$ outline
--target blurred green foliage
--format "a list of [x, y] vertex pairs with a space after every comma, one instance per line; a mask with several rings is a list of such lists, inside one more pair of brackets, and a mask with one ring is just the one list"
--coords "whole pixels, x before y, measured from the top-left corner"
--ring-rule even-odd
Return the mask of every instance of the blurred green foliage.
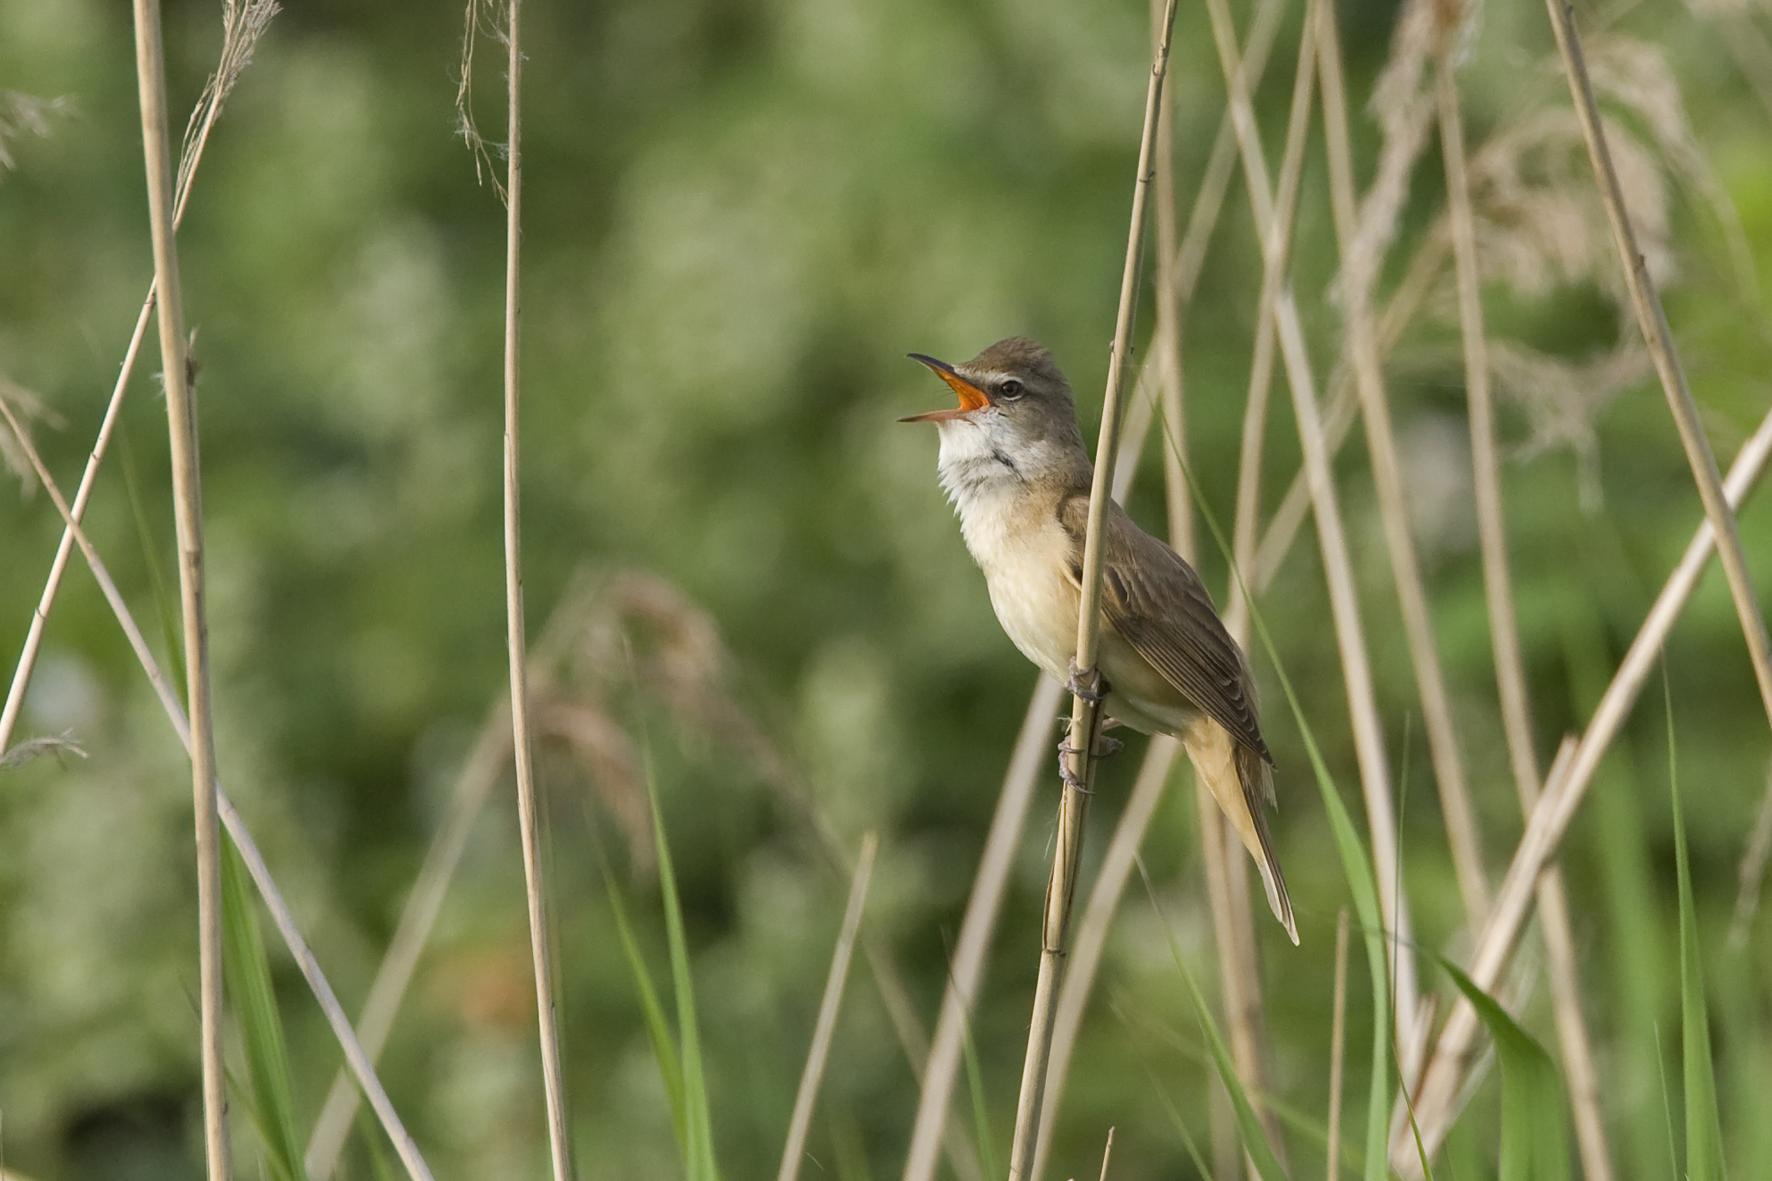
[[[1149, 22], [1143, 4], [662, 0], [526, 7], [525, 558], [532, 635], [583, 567], [595, 585], [645, 569], [699, 606], [663, 628], [718, 627], [699, 709], [618, 640], [576, 658], [574, 680], [655, 765], [693, 959], [714, 1137], [726, 1177], [759, 1176], [776, 1161], [844, 894], [776, 781], [802, 783], [834, 832], [884, 837], [868, 918], [931, 1017], [1031, 673], [1000, 634], [933, 479], [933, 438], [891, 422], [943, 395], [903, 352], [961, 356], [1012, 332], [1040, 336], [1066, 364], [1089, 418], [1097, 406], [1125, 233]], [[450, 6], [317, 0], [278, 16], [211, 142], [181, 238], [188, 321], [197, 331], [220, 765], [348, 1008], [360, 1003], [474, 731], [505, 678], [499, 501], [502, 213], [453, 128], [460, 15]], [[56, 607], [20, 735], [69, 732], [89, 753], [0, 772], [0, 1165], [40, 1179], [188, 1177], [196, 1168], [194, 912], [186, 776], [177, 746], [90, 578], [76, 562]], [[150, 274], [129, 21], [119, 5], [63, 0], [0, 6], [0, 88], [68, 101], [0, 177], [0, 373], [39, 393], [61, 424], [38, 435], [59, 481], [72, 490]], [[1584, 718], [1700, 514], [1660, 391], [1642, 370], [1608, 392], [1513, 381], [1503, 421], [1510, 535], [1541, 755]], [[1614, 110], [1667, 214], [1666, 303], [1723, 462], [1767, 410], [1772, 335], [1753, 272], [1772, 273], [1772, 112], [1726, 48], [1765, 11], [1627, 7], [1610, 26], [1651, 49]], [[512, 797], [501, 790], [479, 827], [385, 1058], [384, 1077], [441, 1176], [540, 1176], [545, 1152]], [[679, 1169], [666, 1100], [593, 847], [616, 863], [652, 970], [667, 963], [663, 917], [619, 763], [557, 740], [543, 744], [576, 1141], [591, 1176], [667, 1177]], [[1724, 1148], [1733, 1176], [1772, 1176], [1761, 1084], [1772, 1067], [1772, 940], [1724, 944], [1740, 854], [1767, 772], [1767, 731], [1727, 593], [1711, 574], [1673, 635], [1667, 659], [1686, 795], [1692, 884], [1713, 1014]], [[1604, 768], [1564, 861], [1617, 1154], [1626, 1176], [1658, 1176], [1666, 1153], [1655, 1037], [1679, 1028], [1678, 930], [1663, 721], [1645, 708]], [[1496, 713], [1470, 495], [1457, 329], [1441, 285], [1388, 368], [1437, 622], [1495, 874], [1520, 828]], [[1056, 1167], [1081, 1171], [1116, 1124], [1115, 1176], [1189, 1175], [1167, 1102], [1203, 1137], [1213, 1079], [1152, 909], [1131, 896], [1110, 946], [1057, 1144]], [[1305, 938], [1296, 952], [1262, 924], [1276, 1093], [1307, 1114], [1325, 1106], [1334, 913], [1348, 901], [1299, 739], [1270, 690], [1270, 739], [1283, 772], [1278, 836]], [[1446, 941], [1460, 921], [1360, 442], [1340, 464], [1391, 748], [1406, 789], [1405, 874], [1423, 939]], [[1260, 266], [1237, 185], [1186, 322], [1190, 455], [1215, 509], [1228, 518]], [[896, 1174], [916, 1091], [873, 989], [851, 987], [812, 1143], [826, 1170]], [[174, 564], [162, 414], [149, 344], [121, 421], [148, 535], [138, 533], [118, 455], [101, 478], [87, 526], [150, 635]], [[1048, 821], [1030, 825], [974, 1033], [993, 1127], [1008, 1128], [1028, 1015]], [[1570, 365], [1631, 340], [1604, 258], [1531, 284], [1499, 272], [1486, 294], [1494, 333]], [[1537, 5], [1489, 6], [1462, 77], [1472, 146], [1568, 103]], [[1342, 687], [1314, 545], [1306, 535], [1262, 604], [1354, 814]], [[0, 651], [11, 668], [60, 528], [46, 497], [0, 495]], [[1203, 11], [1183, 6], [1173, 67], [1180, 187], [1190, 197], [1224, 102]], [[1340, 350], [1321, 144], [1307, 165], [1293, 271], [1321, 377]], [[1212, 955], [1187, 798], [1173, 792], [1145, 853], [1186, 956]], [[271, 948], [303, 1138], [338, 1057], [297, 973]], [[165, 16], [174, 109], [195, 99], [220, 40], [216, 3], [176, 0]], [[1340, 13], [1354, 97], [1363, 101], [1386, 56], [1394, 6], [1367, 1]], [[1432, 233], [1444, 186], [1430, 145], [1403, 206], [1386, 287]], [[1256, 99], [1275, 159], [1300, 19], [1290, 11]], [[1297, 464], [1289, 414], [1277, 389], [1263, 497], [1271, 508]], [[1743, 537], [1762, 592], [1772, 585], [1772, 510], [1748, 512]], [[1104, 840], [1133, 767], [1110, 766], [1091, 837]], [[1527, 161], [1534, 181], [1583, 181], [1567, 153]], [[1492, 1169], [1495, 1137], [1459, 1131], [1450, 1152]], [[1154, 527], [1162, 508], [1153, 454], [1133, 508]], [[502, 127], [494, 65], [483, 60], [481, 124]], [[1370, 177], [1378, 132], [1356, 124], [1360, 175]], [[1371, 1040], [1356, 971], [1350, 1047]], [[1520, 1016], [1550, 1046], [1549, 1014], [1535, 1001]], [[1466, 1124], [1497, 1126], [1492, 1083]], [[1351, 1066], [1348, 1127], [1364, 1116]]]

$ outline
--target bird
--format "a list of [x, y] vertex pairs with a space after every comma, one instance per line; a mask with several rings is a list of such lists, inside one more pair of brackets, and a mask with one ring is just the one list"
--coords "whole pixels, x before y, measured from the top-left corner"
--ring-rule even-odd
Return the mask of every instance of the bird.
[[[900, 422], [933, 423], [939, 428], [939, 482], [956, 511], [965, 545], [983, 573], [996, 618], [1017, 649], [1044, 672], [1085, 695], [1075, 663], [1085, 537], [1093, 472], [1068, 382], [1049, 351], [1031, 338], [1000, 339], [964, 364], [950, 364], [916, 352], [908, 356], [932, 370], [959, 398], [956, 406], [903, 417]], [[1110, 501], [1105, 510], [1098, 670], [1107, 718], [1141, 732], [1178, 738], [1203, 785], [1229, 820], [1260, 873], [1270, 907], [1294, 945], [1299, 942], [1296, 919], [1265, 815], [1275, 804], [1272, 757], [1259, 725], [1256, 687], [1246, 656], [1225, 627], [1198, 573], [1167, 544], [1141, 529], [1119, 504]]]

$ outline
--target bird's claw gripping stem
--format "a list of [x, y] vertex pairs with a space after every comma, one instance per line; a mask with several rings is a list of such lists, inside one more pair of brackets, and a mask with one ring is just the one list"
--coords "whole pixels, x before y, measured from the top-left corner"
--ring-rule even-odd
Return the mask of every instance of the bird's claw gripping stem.
[[[1093, 794], [1092, 790], [1086, 786], [1082, 779], [1070, 770], [1068, 756], [1078, 753], [1080, 749], [1069, 744], [1068, 736], [1057, 745], [1058, 755], [1059, 775], [1064, 784], [1086, 794]], [[1125, 746], [1120, 740], [1104, 735], [1098, 735], [1095, 746], [1094, 757], [1098, 759], [1118, 753]]]
[[1106, 699], [1107, 689], [1097, 669], [1091, 668], [1088, 672], [1088, 680], [1084, 681], [1084, 672], [1072, 661], [1069, 665], [1067, 687], [1074, 695], [1085, 701], [1098, 705]]
[[1058, 744], [1058, 763], [1059, 777], [1064, 785], [1084, 795], [1092, 795], [1093, 793], [1084, 780], [1070, 769], [1068, 757], [1079, 752], [1078, 748], [1072, 747], [1066, 739]]

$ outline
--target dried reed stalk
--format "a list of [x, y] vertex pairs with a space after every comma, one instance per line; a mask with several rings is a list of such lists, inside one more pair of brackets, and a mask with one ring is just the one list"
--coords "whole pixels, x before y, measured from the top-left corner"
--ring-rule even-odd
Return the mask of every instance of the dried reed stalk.
[[[1382, 361], [1427, 299], [1444, 259], [1444, 250], [1431, 238], [1412, 258], [1407, 271], [1379, 317], [1377, 330]], [[1290, 549], [1311, 507], [1308, 471], [1301, 468], [1283, 495], [1265, 531], [1253, 569], [1258, 580], [1270, 579]], [[1322, 418], [1327, 451], [1331, 458], [1338, 454], [1356, 418], [1357, 406], [1351, 367], [1344, 357], [1331, 372]]]
[[[1395, 885], [1399, 882], [1397, 833], [1388, 762], [1347, 543], [1310, 361], [1292, 289], [1288, 283], [1275, 294], [1273, 313], [1294, 406], [1343, 671], [1375, 865], [1381, 884], [1381, 910], [1391, 938], [1388, 942], [1393, 971], [1399, 1044], [1411, 1045], [1417, 1020], [1418, 977], [1412, 958], [1413, 937], [1406, 899]], [[1225, 0], [1208, 0], [1207, 6], [1225, 80], [1257, 233], [1266, 252], [1277, 214], [1246, 83], [1233, 56], [1232, 25]]]
[[[1156, 379], [1162, 411], [1175, 438], [1174, 448], [1161, 448], [1166, 477], [1172, 467], [1179, 476], [1179, 465], [1188, 451], [1183, 386], [1181, 297], [1173, 274], [1178, 251], [1173, 102], [1163, 102], [1159, 111], [1154, 170], [1155, 248], [1158, 265], [1154, 294], [1155, 314], [1154, 343]], [[1165, 491], [1172, 543], [1183, 557], [1191, 561], [1195, 558], [1193, 519], [1186, 481], [1165, 478]], [[1151, 0], [1152, 21], [1160, 19], [1160, 0]]]
[[200, 1033], [205, 1159], [210, 1181], [231, 1177], [226, 1116], [226, 1084], [222, 1037], [223, 1004], [220, 863], [215, 784], [215, 758], [205, 597], [203, 540], [197, 421], [189, 375], [173, 212], [173, 168], [167, 122], [164, 63], [158, 0], [133, 0], [136, 58], [149, 213], [158, 300], [158, 324], [169, 432], [172, 489], [179, 554], [179, 580], [191, 756], [197, 867]]
[[[1030, 1176], [1053, 1027], [1059, 973], [1066, 946], [1088, 798], [1096, 763], [1095, 748], [1100, 717], [1100, 695], [1074, 692], [1066, 755], [1069, 776], [1062, 790], [1053, 867], [1044, 908], [1041, 952], [1026, 1060], [1022, 1076], [1009, 1171], [1011, 1181], [1025, 1181]], [[1119, 406], [1125, 358], [1130, 347], [1151, 166], [1177, 0], [1167, 1], [1147, 90], [1133, 199], [1113, 343], [1110, 354], [1084, 547], [1075, 664], [1078, 684], [1100, 684], [1095, 666], [1099, 624], [1100, 583], [1103, 560], [1102, 533], [1113, 474], [1120, 423]]]
[[1079, 920], [1075, 942], [1060, 992], [1032, 1177], [1044, 1176], [1049, 1157], [1050, 1145], [1065, 1092], [1069, 1069], [1097, 970], [1123, 893], [1141, 846], [1181, 752], [1180, 742], [1167, 736], [1152, 737]]
[[[1267, 1093], [1267, 1042], [1247, 870], [1239, 838], [1207, 792], [1196, 789], [1194, 799], [1201, 840], [1209, 908], [1218, 952], [1220, 987], [1233, 1060], [1240, 1077], [1249, 1084], [1254, 1105], [1277, 1155], [1284, 1154], [1282, 1132], [1269, 1106], [1259, 1097]], [[1245, 539], [1252, 559], [1259, 513], [1258, 483], [1274, 357], [1273, 302], [1285, 286], [1315, 89], [1315, 56], [1306, 37], [1299, 44], [1276, 198], [1276, 215], [1269, 229], [1258, 301], [1257, 332], [1243, 426], [1235, 528]], [[1238, 592], [1234, 574], [1227, 590], [1227, 628], [1247, 650], [1250, 602]], [[1167, 478], [1184, 483], [1174, 440], [1169, 440]]]
[[[1508, 554], [1480, 287], [1480, 276], [1458, 90], [1451, 53], [1443, 48], [1437, 68], [1436, 101], [1454, 255], [1472, 449], [1474, 497], [1499, 696], [1505, 736], [1523, 817], [1528, 819], [1541, 791]], [[1538, 898], [1561, 1051], [1584, 1173], [1590, 1181], [1610, 1181], [1613, 1173], [1598, 1105], [1596, 1075], [1589, 1035], [1582, 1015], [1580, 978], [1566, 900], [1558, 874], [1547, 873], [1539, 885]]]
[[[1673, 626], [1692, 594], [1715, 545], [1715, 533], [1707, 519], [1701, 524], [1655, 600], [1595, 710], [1589, 724], [1567, 758], [1554, 764], [1496, 896], [1488, 923], [1477, 938], [1467, 971], [1478, 986], [1493, 992], [1514, 951], [1530, 910], [1535, 885], [1554, 856], [1601, 760], [1624, 723]], [[1429, 1152], [1437, 1149], [1454, 1115], [1478, 1022], [1469, 1004], [1458, 1002], [1427, 1058], [1414, 1089], [1416, 1114]], [[1737, 455], [1723, 486], [1730, 509], [1737, 509], [1756, 485], [1772, 455], [1772, 411], [1768, 413]]]
[[[294, 917], [244, 821], [218, 784], [213, 784], [221, 825], [226, 828], [286, 945], [311, 988], [350, 1065], [414, 1181], [430, 1181], [431, 1175], [416, 1145], [403, 1126], [322, 970], [294, 921]], [[190, 752], [194, 741], [192, 727], [171, 683], [155, 659], [105, 564], [84, 532], [10, 406], [0, 398], [0, 412], [72, 535], [183, 746]]]
[[574, 1175], [554, 986], [548, 892], [542, 863], [541, 824], [532, 761], [532, 739], [528, 715], [527, 648], [521, 564], [520, 461], [520, 265], [522, 189], [521, 122], [521, 0], [506, 0], [507, 106], [506, 178], [503, 191], [506, 217], [503, 392], [504, 414], [503, 481], [504, 561], [512, 735], [525, 885], [551, 1165], [554, 1181], [569, 1181]]
[[[1346, 350], [1352, 361], [1383, 532], [1421, 705], [1424, 726], [1451, 854], [1467, 918], [1473, 927], [1480, 924], [1489, 900], [1477, 825], [1417, 551], [1411, 530], [1399, 448], [1396, 442], [1369, 299], [1372, 283], [1349, 284], [1343, 299]], [[1332, 215], [1344, 274], [1365, 266], [1353, 257], [1359, 230], [1341, 56], [1332, 0], [1325, 0], [1318, 11], [1317, 40], [1322, 55], [1324, 107]]]
[[870, 832], [863, 840], [843, 919], [817, 1017], [812, 1041], [797, 1092], [777, 1181], [796, 1181], [804, 1156], [818, 1090], [827, 1064], [843, 993], [862, 917], [878, 844], [876, 836]]
[[[178, 172], [173, 212], [174, 229], [183, 221], [191, 187], [212, 130], [226, 100], [242, 72], [249, 65], [258, 41], [278, 8], [268, 0], [227, 0], [224, 6], [223, 42], [218, 61], [188, 121]], [[64, 529], [26, 636], [0, 715], [0, 750], [8, 749], [74, 543], [71, 530]], [[75, 522], [83, 520], [142, 345], [153, 317], [156, 287], [150, 282], [71, 507]]]
[[[1276, 321], [1272, 310], [1281, 290], [1286, 286], [1315, 84], [1315, 61], [1308, 38], [1301, 38], [1279, 175], [1275, 217], [1265, 249], [1257, 306], [1256, 332], [1242, 424], [1231, 559], [1240, 571], [1254, 571], [1260, 526], [1260, 486], [1265, 429], [1275, 363]], [[1235, 578], [1227, 591], [1226, 627], [1246, 650], [1249, 642], [1249, 602], [1236, 591]]]
[[1566, 0], [1546, 0], [1556, 41], [1638, 323], [1670, 407], [1708, 520], [1715, 533], [1719, 557], [1737, 612], [1768, 721], [1772, 724], [1772, 643], [1759, 608], [1733, 516], [1721, 485], [1718, 467], [1685, 377], [1666, 317], [1638, 244], [1603, 128], [1570, 3]]

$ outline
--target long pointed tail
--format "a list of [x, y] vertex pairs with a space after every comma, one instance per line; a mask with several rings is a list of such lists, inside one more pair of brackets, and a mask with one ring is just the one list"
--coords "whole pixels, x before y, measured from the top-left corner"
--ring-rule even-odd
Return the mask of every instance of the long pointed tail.
[[1266, 809], [1274, 804], [1271, 770], [1258, 753], [1238, 744], [1225, 729], [1208, 719], [1202, 719], [1189, 728], [1184, 743], [1202, 785], [1206, 787], [1234, 827], [1262, 877], [1269, 905], [1295, 946], [1300, 942], [1293, 908], [1267, 825]]

